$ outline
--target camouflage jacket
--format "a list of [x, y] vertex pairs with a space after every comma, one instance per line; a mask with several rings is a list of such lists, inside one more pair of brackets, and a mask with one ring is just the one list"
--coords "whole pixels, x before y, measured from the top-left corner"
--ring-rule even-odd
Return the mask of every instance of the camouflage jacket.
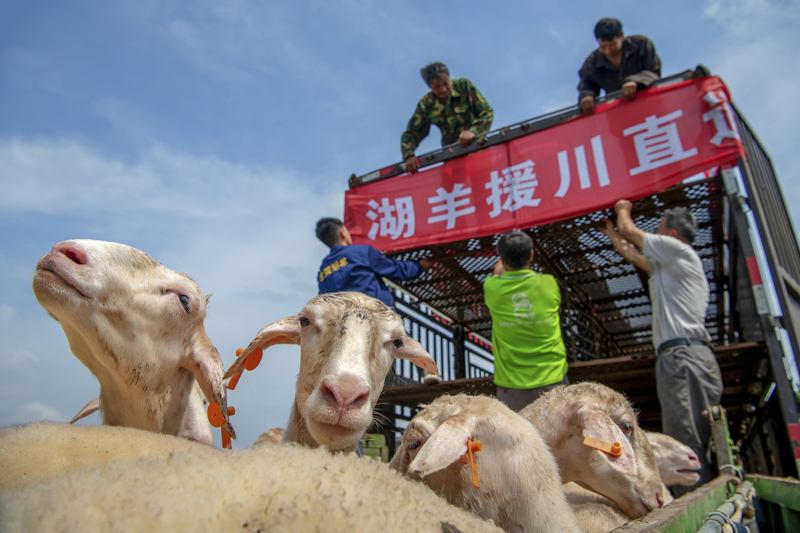
[[415, 150], [419, 144], [429, 133], [431, 124], [438, 126], [442, 134], [442, 146], [456, 142], [461, 131], [468, 130], [476, 134], [480, 134], [489, 131], [493, 120], [493, 110], [486, 99], [474, 85], [466, 78], [452, 79], [452, 92], [447, 102], [442, 104], [432, 92], [428, 92], [419, 102], [406, 130], [401, 137], [401, 147], [403, 159], [414, 155]]

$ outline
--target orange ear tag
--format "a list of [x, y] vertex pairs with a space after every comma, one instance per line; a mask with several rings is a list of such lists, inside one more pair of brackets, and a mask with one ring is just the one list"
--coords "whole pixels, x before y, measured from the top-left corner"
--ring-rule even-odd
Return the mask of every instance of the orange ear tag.
[[475, 461], [474, 453], [482, 451], [482, 445], [481, 441], [477, 441], [467, 440], [468, 451], [460, 458], [462, 463], [470, 465], [473, 483], [474, 488], [480, 488], [480, 484], [477, 469], [477, 465]]
[[582, 443], [586, 446], [594, 448], [614, 456], [620, 456], [622, 452], [620, 443], [616, 442], [612, 443], [599, 439], [587, 435]]
[[[216, 428], [221, 428], [224, 423], [224, 419], [222, 415], [220, 406], [216, 401], [209, 404], [207, 412], [209, 423]], [[221, 434], [222, 448], [231, 449], [231, 439], [225, 429], [221, 429]], [[229, 418], [235, 414], [235, 408], [232, 406], [227, 406], [227, 412]]]
[[[243, 372], [239, 372], [239, 373], [232, 377], [229, 381], [227, 385], [227, 390], [234, 390]], [[244, 348], [238, 348], [235, 353], [237, 358], [244, 352]]]
[[249, 371], [254, 370], [259, 364], [262, 358], [263, 351], [260, 347], [256, 347], [248, 356], [245, 362], [245, 368]]

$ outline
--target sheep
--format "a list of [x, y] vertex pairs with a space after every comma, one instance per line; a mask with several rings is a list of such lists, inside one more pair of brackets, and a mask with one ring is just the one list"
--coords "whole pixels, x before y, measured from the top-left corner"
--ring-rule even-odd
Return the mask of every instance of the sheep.
[[[666, 487], [677, 485], [694, 485], [699, 479], [699, 474], [693, 471], [701, 469], [701, 464], [692, 450], [675, 439], [665, 434], [653, 432], [644, 432], [655, 454], [661, 479], [663, 484], [664, 505], [671, 503], [674, 499]], [[572, 482], [564, 485], [564, 492], [582, 527], [589, 533], [600, 533], [612, 530], [628, 522], [629, 518], [614, 502], [600, 495], [582, 488]]]
[[286, 431], [282, 428], [271, 428], [271, 429], [261, 434], [252, 445], [253, 448], [269, 446], [269, 445], [280, 444]]
[[[631, 518], [638, 518], [663, 505], [664, 492], [654, 454], [643, 431], [638, 425], [635, 413], [625, 396], [597, 383], [585, 382], [573, 385], [556, 387], [520, 411], [521, 415], [537, 428], [555, 456], [564, 484], [573, 481], [612, 500]], [[615, 456], [584, 445], [584, 439], [588, 436], [612, 443], [620, 442], [622, 454]]]
[[[213, 441], [202, 396], [194, 387], [198, 384], [208, 401], [218, 404], [223, 418], [223, 428], [234, 439], [235, 434], [227, 415], [226, 391], [222, 379], [224, 369], [219, 354], [204, 330], [207, 300], [197, 284], [186, 275], [169, 269], [140, 250], [118, 243], [79, 239], [58, 243], [38, 262], [33, 279], [33, 291], [39, 303], [62, 327], [72, 352], [100, 381], [99, 406], [104, 424], [137, 428], [181, 437], [211, 445]], [[94, 407], [91, 402], [77, 415], [86, 414]]]
[[[227, 451], [183, 441], [194, 446], [191, 450], [165, 456], [147, 457], [135, 462], [108, 462], [33, 483], [21, 489], [0, 491], [0, 530], [6, 532], [29, 531], [230, 531], [393, 531], [413, 520], [413, 530], [424, 532], [502, 532], [495, 525], [449, 504], [423, 485], [404, 478], [383, 464], [348, 454], [332, 454], [323, 448], [313, 449], [298, 445], [271, 446], [269, 451], [250, 449]], [[140, 439], [162, 442], [169, 437], [140, 431]], [[126, 443], [121, 433], [119, 442], [103, 441], [112, 452]], [[86, 444], [92, 446], [97, 437], [87, 436]], [[122, 429], [89, 426], [86, 430]]]
[[700, 477], [696, 471], [700, 469], [701, 465], [697, 456], [691, 448], [681, 443], [672, 437], [662, 433], [652, 432], [644, 432], [655, 454], [657, 461], [662, 482], [668, 487], [678, 485], [690, 486], [694, 485], [699, 481]]
[[16, 490], [37, 481], [52, 478], [94, 466], [99, 466], [114, 462], [134, 461], [147, 457], [166, 457], [171, 454], [207, 449], [207, 445], [175, 436], [159, 434], [133, 428], [114, 426], [86, 426], [49, 422], [39, 422], [18, 426], [7, 427], [0, 430], [0, 489]]
[[246, 367], [248, 357], [261, 357], [261, 350], [276, 344], [300, 344], [301, 359], [295, 398], [282, 442], [293, 442], [312, 447], [324, 446], [333, 451], [352, 452], [372, 421], [373, 409], [381, 392], [384, 380], [395, 358], [406, 359], [432, 373], [438, 374], [438, 369], [433, 359], [417, 341], [406, 335], [403, 322], [395, 312], [379, 300], [357, 292], [336, 292], [313, 297], [298, 314], [272, 323], [262, 329], [224, 375], [224, 380], [236, 376]]
[[[403, 433], [401, 444], [389, 465], [412, 479], [419, 479], [452, 504], [470, 510], [483, 518], [490, 518], [507, 532], [542, 532], [581, 531], [564, 495], [555, 460], [537, 430], [523, 418], [496, 399], [488, 396], [460, 396], [442, 396], [423, 408], [410, 422]], [[474, 453], [469, 465], [462, 464], [461, 458], [467, 453], [469, 441], [481, 441], [482, 451]], [[471, 474], [472, 459], [477, 470], [479, 488], [475, 488]]]

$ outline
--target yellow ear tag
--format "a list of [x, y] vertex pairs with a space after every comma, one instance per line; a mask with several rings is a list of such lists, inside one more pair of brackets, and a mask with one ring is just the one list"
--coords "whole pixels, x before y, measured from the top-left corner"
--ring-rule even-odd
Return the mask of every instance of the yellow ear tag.
[[468, 440], [467, 444], [468, 448], [467, 452], [461, 457], [461, 461], [466, 465], [470, 465], [473, 483], [474, 488], [480, 488], [480, 484], [477, 469], [477, 465], [475, 461], [474, 453], [482, 451], [482, 445], [481, 441], [476, 441]]
[[586, 436], [583, 442], [584, 445], [590, 447], [600, 450], [610, 455], [617, 456], [621, 455], [622, 452], [620, 443], [616, 442], [612, 443], [599, 439], [590, 436]]

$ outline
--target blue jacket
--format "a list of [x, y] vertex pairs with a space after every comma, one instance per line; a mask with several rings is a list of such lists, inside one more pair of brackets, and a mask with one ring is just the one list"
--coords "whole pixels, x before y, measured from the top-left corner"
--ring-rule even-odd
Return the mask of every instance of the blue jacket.
[[319, 294], [342, 291], [351, 291], [360, 292], [379, 299], [389, 306], [393, 305], [392, 293], [380, 277], [385, 277], [395, 281], [400, 281], [415, 278], [424, 271], [419, 263], [392, 259], [388, 258], [370, 245], [355, 245], [338, 245], [331, 248], [329, 255], [324, 258], [318, 273]]

